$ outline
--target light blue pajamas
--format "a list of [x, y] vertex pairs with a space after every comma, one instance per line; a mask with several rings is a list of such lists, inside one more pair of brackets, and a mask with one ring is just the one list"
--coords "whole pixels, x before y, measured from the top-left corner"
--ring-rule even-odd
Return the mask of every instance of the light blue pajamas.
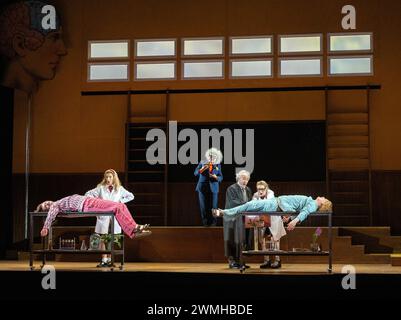
[[223, 214], [230, 216], [234, 216], [242, 212], [270, 212], [278, 210], [278, 203], [282, 211], [290, 211], [299, 212], [297, 217], [301, 222], [305, 220], [309, 214], [318, 210], [318, 207], [316, 201], [310, 197], [301, 195], [289, 195], [287, 196], [281, 196], [276, 198], [263, 200], [253, 200], [244, 204], [240, 206], [235, 207], [231, 209], [225, 209]]
[[242, 205], [229, 209], [225, 209], [224, 212], [225, 215], [232, 216], [239, 214], [237, 213], [246, 212], [260, 212], [277, 211], [278, 207], [277, 198], [273, 198], [271, 199], [257, 200], [253, 200], [246, 203]]

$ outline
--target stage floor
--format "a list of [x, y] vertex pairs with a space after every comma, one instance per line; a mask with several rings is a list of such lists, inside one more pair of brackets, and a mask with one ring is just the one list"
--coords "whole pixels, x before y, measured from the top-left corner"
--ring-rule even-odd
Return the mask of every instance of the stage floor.
[[[216, 303], [244, 304], [249, 303], [253, 305], [260, 315], [264, 315], [266, 301], [276, 300], [281, 302], [288, 297], [309, 302], [313, 299], [331, 301], [335, 299], [345, 300], [376, 299], [400, 299], [399, 294], [394, 294], [391, 288], [401, 288], [401, 266], [392, 266], [388, 264], [354, 264], [355, 275], [342, 273], [343, 264], [333, 264], [333, 274], [327, 273], [327, 264], [284, 264], [280, 270], [259, 269], [259, 264], [250, 264], [251, 268], [242, 274], [237, 270], [229, 270], [226, 263], [126, 263], [124, 271], [96, 268], [96, 262], [57, 262], [49, 261], [49, 265], [53, 265], [56, 271], [52, 276], [50, 271], [40, 272], [40, 261], [35, 261], [35, 271], [30, 271], [28, 261], [0, 261], [0, 282], [2, 286], [0, 293], [0, 300], [15, 301], [43, 301], [47, 300], [58, 301], [73, 300], [77, 301], [118, 300], [130, 300], [144, 316], [148, 308], [155, 305], [172, 305]], [[43, 289], [43, 282], [49, 281], [49, 277], [53, 278], [56, 287], [52, 290]], [[350, 289], [343, 286], [351, 279], [355, 287]]]
[[[172, 273], [202, 273], [225, 274], [240, 274], [239, 270], [228, 268], [226, 263], [150, 263], [143, 262], [132, 263], [131, 262], [124, 265], [124, 271], [118, 269], [119, 263], [116, 263], [116, 267], [113, 272], [153, 272], [161, 273], [165, 272]], [[270, 274], [322, 274], [327, 273], [328, 264], [283, 264], [281, 269], [260, 269], [259, 264], [249, 263], [250, 268], [244, 273], [257, 275]], [[109, 268], [97, 268], [95, 262], [64, 262], [48, 261], [48, 264], [54, 266], [57, 271], [106, 272], [110, 272]], [[392, 266], [389, 264], [352, 264], [357, 274], [401, 274], [401, 266]], [[0, 271], [30, 271], [29, 265], [29, 261], [0, 261]], [[342, 273], [342, 268], [346, 265], [342, 264], [333, 264], [333, 273]], [[35, 270], [39, 270], [40, 265], [40, 261], [34, 261]]]

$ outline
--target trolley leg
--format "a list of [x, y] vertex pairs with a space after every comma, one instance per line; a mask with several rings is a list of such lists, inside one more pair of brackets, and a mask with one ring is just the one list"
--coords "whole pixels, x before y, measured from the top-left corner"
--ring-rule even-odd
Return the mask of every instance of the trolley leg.
[[111, 217], [111, 265], [110, 270], [113, 271], [114, 269], [114, 263], [115, 259], [114, 250], [114, 237], [115, 239], [114, 230], [114, 213]]
[[33, 216], [31, 213], [29, 220], [30, 225], [29, 230], [29, 247], [30, 253], [29, 264], [30, 270], [34, 270], [33, 261]]
[[42, 263], [41, 268], [43, 268], [46, 264], [46, 257], [47, 259], [45, 249], [46, 237], [43, 237], [42, 240], [42, 251], [43, 249], [42, 258]]
[[120, 270], [124, 270], [125, 254], [125, 238], [123, 234], [122, 235], [121, 242], [122, 255], [121, 259]]
[[[243, 242], [245, 241], [241, 241], [239, 246], [240, 246], [239, 258], [240, 270], [239, 268], [241, 275], [245, 270], [245, 264], [244, 257], [242, 253], [243, 249], [244, 251]], [[245, 239], [246, 234], [245, 233], [245, 216], [241, 214], [240, 219], [242, 219], [242, 238], [241, 240]]]
[[330, 213], [328, 217], [329, 222], [328, 220], [329, 227], [328, 231], [329, 249], [329, 258], [328, 256], [329, 261], [328, 272], [331, 273], [332, 273], [332, 214]]

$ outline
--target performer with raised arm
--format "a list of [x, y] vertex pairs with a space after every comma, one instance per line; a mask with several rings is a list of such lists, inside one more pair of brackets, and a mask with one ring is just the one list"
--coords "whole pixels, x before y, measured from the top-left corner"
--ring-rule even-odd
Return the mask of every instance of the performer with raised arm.
[[198, 182], [195, 190], [198, 192], [200, 211], [202, 222], [204, 226], [212, 226], [216, 225], [216, 218], [210, 215], [211, 209], [218, 207], [218, 203], [219, 183], [223, 180], [223, 176], [221, 168], [221, 163], [223, 156], [220, 150], [214, 148], [210, 148], [205, 153], [205, 159], [199, 163], [194, 172], [194, 175], [198, 177]]

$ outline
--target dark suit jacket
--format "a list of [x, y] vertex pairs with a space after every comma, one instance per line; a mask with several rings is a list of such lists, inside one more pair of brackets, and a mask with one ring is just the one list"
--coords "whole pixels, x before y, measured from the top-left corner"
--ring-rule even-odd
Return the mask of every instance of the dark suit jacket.
[[194, 172], [194, 175], [198, 177], [198, 182], [196, 187], [196, 191], [201, 192], [205, 192], [209, 191], [212, 193], [218, 193], [219, 191], [219, 183], [223, 180], [223, 176], [220, 164], [217, 164], [213, 165], [213, 169], [211, 173], [210, 174], [214, 174], [216, 175], [218, 179], [216, 180], [212, 178], [212, 179], [209, 178], [209, 169], [207, 169], [201, 173], [199, 171], [201, 167], [206, 163], [204, 162], [200, 162], [196, 168]]
[[[244, 242], [244, 234], [243, 219], [241, 215], [235, 217], [231, 217], [223, 216], [224, 239], [225, 257], [231, 257], [237, 261]], [[225, 208], [227, 209], [235, 207], [241, 205], [245, 203], [242, 192], [241, 187], [236, 183], [227, 188], [226, 193], [226, 199]], [[249, 187], [246, 187], [246, 191], [248, 199], [248, 201], [252, 200], [253, 193]]]
[[241, 187], [237, 184], [239, 183], [235, 183], [227, 188], [226, 192], [226, 196], [225, 209], [229, 209], [243, 204], [251, 200], [253, 196], [252, 191], [249, 187], [246, 187], [246, 191], [248, 199], [248, 201], [244, 202]]

